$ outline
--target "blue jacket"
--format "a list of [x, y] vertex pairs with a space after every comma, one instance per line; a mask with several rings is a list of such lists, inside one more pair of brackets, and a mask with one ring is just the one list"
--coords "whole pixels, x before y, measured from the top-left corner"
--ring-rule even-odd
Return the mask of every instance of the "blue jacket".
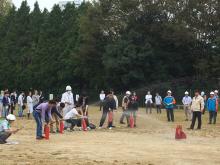
[[174, 107], [175, 101], [174, 97], [170, 96], [166, 96], [163, 101], [164, 104], [166, 109], [173, 109]]
[[218, 109], [218, 102], [216, 98], [209, 98], [207, 101], [207, 107], [208, 111], [217, 111]]

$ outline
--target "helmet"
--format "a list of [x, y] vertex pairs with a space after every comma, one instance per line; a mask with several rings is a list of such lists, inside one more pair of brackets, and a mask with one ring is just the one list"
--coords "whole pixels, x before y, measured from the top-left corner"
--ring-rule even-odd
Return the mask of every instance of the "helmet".
[[71, 91], [72, 90], [71, 86], [66, 86], [66, 91]]
[[188, 95], [190, 93], [187, 91], [186, 90], [185, 95]]
[[171, 90], [169, 90], [166, 92], [171, 94], [172, 93]]
[[130, 91], [126, 91], [126, 95], [131, 95], [131, 92]]
[[205, 92], [203, 90], [201, 93], [201, 96], [204, 96], [205, 94]]
[[5, 118], [10, 121], [15, 121], [16, 119], [15, 115], [10, 114]]
[[216, 93], [218, 93], [218, 90], [213, 91]]
[[210, 92], [210, 95], [214, 95], [214, 92]]

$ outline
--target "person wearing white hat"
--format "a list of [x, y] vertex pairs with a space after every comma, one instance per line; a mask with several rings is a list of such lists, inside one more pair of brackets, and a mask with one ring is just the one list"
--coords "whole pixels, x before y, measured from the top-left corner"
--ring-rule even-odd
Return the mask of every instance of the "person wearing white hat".
[[6, 140], [12, 135], [10, 134], [14, 134], [18, 132], [20, 130], [18, 129], [13, 129], [12, 130], [11, 125], [16, 119], [16, 117], [14, 115], [10, 114], [6, 117], [6, 119], [2, 121], [0, 121], [0, 144], [4, 144], [8, 142]]
[[125, 124], [123, 120], [124, 120], [124, 119], [127, 115], [128, 106], [129, 100], [130, 95], [131, 97], [131, 92], [130, 91], [126, 91], [126, 95], [123, 97], [122, 102], [122, 112], [123, 110], [122, 115], [120, 119], [120, 124]]
[[[69, 86], [66, 86], [66, 92], [62, 94], [61, 102], [65, 103], [65, 108], [63, 110], [63, 116], [65, 116], [73, 107], [74, 109], [74, 99], [71, 86], [67, 85]], [[68, 126], [67, 122], [65, 122], [65, 128], [69, 127]]]
[[167, 96], [164, 98], [163, 102], [165, 106], [167, 113], [167, 119], [169, 123], [170, 121], [174, 122], [174, 114], [173, 110], [174, 108], [174, 104], [176, 104], [176, 100], [175, 99], [172, 95], [172, 93], [169, 89], [167, 92]]
[[183, 106], [184, 104], [184, 109], [186, 118], [186, 122], [187, 121], [192, 119], [192, 113], [190, 108], [191, 102], [192, 104], [192, 99], [189, 95], [188, 90], [187, 92], [186, 90], [185, 95], [182, 100]]
[[217, 115], [216, 117], [217, 113], [216, 113], [218, 110], [218, 102], [217, 98], [213, 97], [215, 96], [215, 93], [214, 92], [210, 92], [210, 98], [208, 98], [207, 103], [207, 108], [209, 112], [209, 124], [212, 124], [212, 120], [213, 120], [213, 124], [216, 124], [216, 119]]

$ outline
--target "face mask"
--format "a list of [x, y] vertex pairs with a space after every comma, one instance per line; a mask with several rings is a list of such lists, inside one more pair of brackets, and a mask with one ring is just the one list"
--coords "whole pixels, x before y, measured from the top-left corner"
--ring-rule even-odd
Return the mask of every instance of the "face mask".
[[69, 94], [71, 94], [71, 91], [66, 92]]

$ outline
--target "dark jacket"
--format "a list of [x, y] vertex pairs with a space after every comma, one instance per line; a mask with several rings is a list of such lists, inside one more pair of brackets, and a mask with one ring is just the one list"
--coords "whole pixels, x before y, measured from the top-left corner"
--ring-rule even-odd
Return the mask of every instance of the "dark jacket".
[[116, 110], [116, 103], [114, 99], [115, 98], [110, 98], [106, 97], [104, 101], [103, 111], [104, 110], [105, 111], [109, 111], [109, 108], [112, 112], [115, 108]]

